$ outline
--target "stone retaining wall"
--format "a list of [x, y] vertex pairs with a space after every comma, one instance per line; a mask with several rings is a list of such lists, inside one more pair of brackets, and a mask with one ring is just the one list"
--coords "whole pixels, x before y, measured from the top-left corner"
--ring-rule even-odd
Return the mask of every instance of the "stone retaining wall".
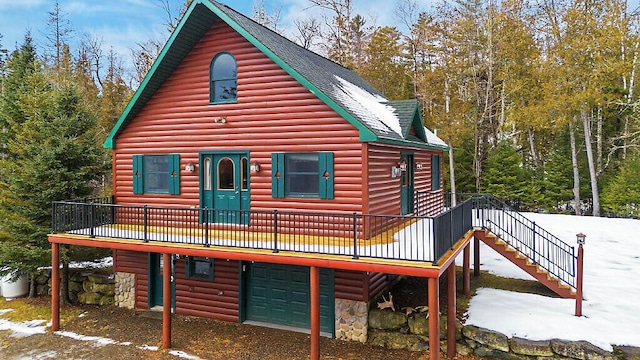
[[[106, 305], [110, 305], [114, 304], [115, 287], [113, 274], [104, 274], [102, 271], [81, 269], [70, 269], [69, 282], [69, 295], [71, 301], [85, 304]], [[51, 295], [51, 269], [46, 269], [40, 271], [36, 279], [38, 295]]]
[[[614, 352], [608, 352], [585, 341], [571, 341], [556, 339], [540, 341], [534, 341], [516, 337], [509, 338], [505, 335], [498, 332], [470, 325], [463, 326], [458, 320], [456, 326], [456, 347], [459, 355], [473, 355], [483, 358], [518, 359], [568, 359], [591, 360], [613, 360], [617, 359], [640, 360], [640, 348], [625, 346], [613, 346]], [[372, 309], [369, 313], [369, 343], [394, 349], [406, 349], [414, 351], [424, 351], [428, 349], [428, 320], [425, 313], [406, 314], [389, 310]], [[440, 340], [447, 340], [446, 316], [440, 316]], [[441, 350], [446, 352], [446, 341], [441, 341]]]
[[368, 304], [365, 302], [341, 299], [335, 298], [335, 338], [343, 340], [357, 341], [363, 343], [367, 341], [368, 329], [367, 325], [368, 321], [367, 313], [368, 311]]

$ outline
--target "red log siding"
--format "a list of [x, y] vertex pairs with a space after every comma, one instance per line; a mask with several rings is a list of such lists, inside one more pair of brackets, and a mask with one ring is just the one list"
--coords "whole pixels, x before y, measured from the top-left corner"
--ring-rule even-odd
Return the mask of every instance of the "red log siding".
[[[426, 151], [416, 151], [414, 154], [414, 160], [416, 164], [421, 163], [422, 165], [422, 169], [415, 169], [414, 186], [415, 191], [427, 192], [426, 209], [426, 213], [422, 215], [434, 216], [444, 211], [444, 196], [443, 165], [445, 161], [443, 151]], [[432, 186], [431, 155], [441, 155], [441, 170], [440, 189], [436, 190], [432, 190]]]
[[[261, 167], [260, 173], [251, 173], [251, 209], [269, 209], [340, 212], [362, 212], [362, 146], [357, 129], [342, 118], [253, 46], [224, 23], [218, 21], [204, 36], [180, 65], [116, 139], [113, 164], [115, 174], [114, 191], [117, 204], [133, 204], [199, 206], [199, 183], [198, 172], [184, 172], [184, 165], [188, 163], [198, 164], [198, 152], [204, 150], [250, 150], [251, 161], [257, 161]], [[311, 199], [274, 199], [271, 195], [271, 152], [334, 151], [335, 192], [333, 200]], [[181, 165], [181, 195], [132, 195], [132, 155], [150, 153], [179, 153]], [[238, 67], [238, 103], [209, 104], [209, 66], [213, 56], [222, 51], [227, 51], [236, 58]], [[226, 117], [226, 124], [214, 123], [214, 117]]]
[[394, 280], [390, 280], [386, 273], [369, 273], [368, 277], [367, 277], [369, 281], [369, 285], [368, 300], [370, 300], [377, 296], [382, 292], [388, 289], [392, 284]]
[[144, 252], [140, 252], [120, 250], [114, 250], [114, 271], [119, 272], [131, 273], [135, 275], [135, 308], [144, 309], [148, 309], [148, 253]]
[[222, 259], [214, 259], [214, 281], [186, 278], [185, 269], [185, 260], [176, 260], [176, 284], [175, 289], [176, 313], [185, 315], [212, 318], [224, 321], [237, 322], [239, 314], [239, 263], [235, 261], [229, 261]]
[[335, 270], [335, 298], [357, 301], [368, 301], [367, 297], [368, 293], [367, 287], [368, 283], [368, 278], [365, 274], [367, 273], [342, 270]]
[[425, 191], [428, 195], [428, 215], [434, 215], [441, 212], [443, 208], [442, 188], [432, 193], [431, 188], [431, 155], [438, 154], [442, 155], [443, 151], [388, 146], [377, 144], [369, 144], [368, 151], [369, 202], [368, 200], [369, 214], [400, 215], [400, 177], [391, 178], [391, 167], [395, 166], [400, 160], [401, 152], [413, 152], [415, 164], [422, 163], [422, 169], [414, 169], [414, 191]]

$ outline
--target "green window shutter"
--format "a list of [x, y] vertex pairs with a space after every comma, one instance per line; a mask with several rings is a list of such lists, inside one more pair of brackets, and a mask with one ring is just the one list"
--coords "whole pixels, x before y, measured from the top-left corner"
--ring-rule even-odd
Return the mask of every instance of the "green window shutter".
[[319, 152], [319, 195], [321, 199], [334, 199], [334, 152]]
[[144, 194], [143, 184], [143, 180], [144, 176], [143, 171], [143, 155], [133, 155], [133, 194]]
[[440, 189], [441, 185], [441, 157], [438, 155], [432, 155], [431, 159], [432, 165], [432, 170], [431, 168], [432, 173], [432, 177], [431, 181], [432, 185], [432, 190], [436, 190]]
[[169, 154], [169, 193], [173, 195], [180, 195], [180, 154]]
[[272, 198], [284, 198], [284, 188], [285, 190], [284, 181], [284, 161], [284, 153], [272, 153], [272, 167], [271, 171], [272, 179]]

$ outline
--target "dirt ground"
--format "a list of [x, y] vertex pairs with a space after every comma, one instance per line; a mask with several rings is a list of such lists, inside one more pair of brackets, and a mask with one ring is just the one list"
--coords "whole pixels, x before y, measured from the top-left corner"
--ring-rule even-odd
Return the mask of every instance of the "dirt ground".
[[[11, 331], [0, 331], [0, 359], [177, 359], [181, 358], [200, 359], [250, 360], [269, 359], [309, 359], [310, 335], [287, 331], [178, 315], [172, 315], [172, 349], [161, 349], [162, 324], [161, 313], [138, 310], [129, 310], [108, 306], [102, 307], [81, 305], [62, 308], [61, 331], [73, 333], [68, 335], [49, 333], [17, 338]], [[321, 338], [321, 359], [332, 359], [409, 360], [428, 359], [428, 353], [421, 353], [383, 348], [360, 343]], [[406, 278], [391, 290], [397, 307], [427, 305], [426, 283], [423, 279]], [[34, 315], [22, 319], [50, 318], [50, 298], [41, 297], [34, 299], [17, 299], [11, 302], [0, 302], [0, 308], [20, 308], [22, 312], [33, 311]], [[93, 339], [79, 340], [72, 338], [73, 334], [106, 338], [112, 341]], [[458, 357], [458, 359], [478, 359], [469, 357]], [[17, 306], [16, 301], [25, 306]]]

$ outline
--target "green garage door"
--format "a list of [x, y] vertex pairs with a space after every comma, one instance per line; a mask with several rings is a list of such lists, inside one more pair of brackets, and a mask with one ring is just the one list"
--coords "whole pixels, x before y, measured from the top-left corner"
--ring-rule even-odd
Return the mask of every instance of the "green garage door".
[[[310, 271], [308, 267], [293, 266], [276, 264], [254, 263], [248, 265], [247, 284], [246, 319], [248, 320], [279, 324], [310, 329]], [[320, 273], [320, 309], [321, 331], [334, 334], [334, 278], [332, 270], [321, 268]]]

